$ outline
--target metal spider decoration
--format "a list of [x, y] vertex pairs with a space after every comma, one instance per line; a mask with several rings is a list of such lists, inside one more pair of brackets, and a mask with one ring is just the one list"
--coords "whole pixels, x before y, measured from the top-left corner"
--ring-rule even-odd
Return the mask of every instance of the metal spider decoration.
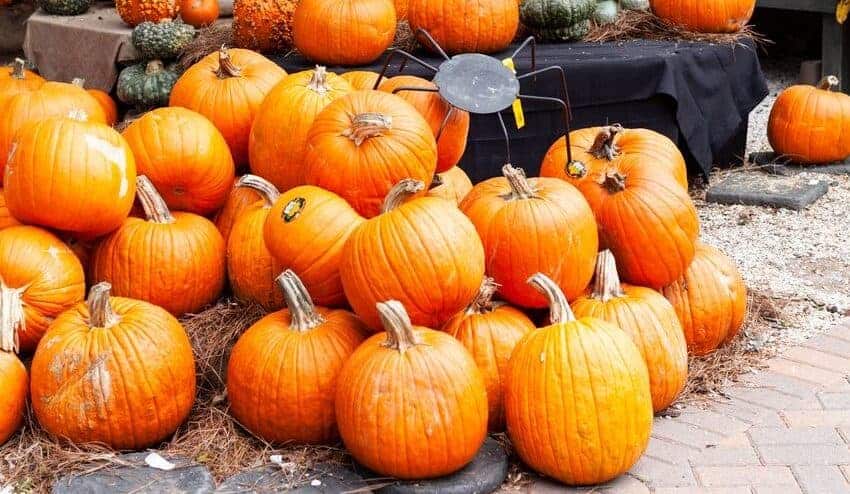
[[[420, 38], [424, 38], [444, 60], [437, 67], [402, 49], [391, 49], [373, 89], [377, 89], [396, 55], [404, 57], [398, 71], [402, 72], [408, 59], [435, 73], [432, 80], [437, 89], [406, 86], [395, 88], [392, 93], [403, 91], [436, 92], [450, 106], [436, 135], [438, 141], [455, 108], [475, 114], [496, 114], [505, 139], [506, 162], [511, 164], [510, 138], [501, 112], [511, 107], [515, 100], [548, 102], [560, 106], [563, 112], [567, 158], [565, 171], [578, 179], [587, 173], [585, 164], [572, 159], [570, 140], [570, 122], [572, 118], [565, 73], [561, 66], [551, 66], [536, 69], [536, 44], [533, 36], [524, 40], [511, 55], [511, 60], [530, 45], [531, 55], [531, 72], [518, 75], [496, 58], [478, 53], [465, 53], [449, 57], [429, 33], [421, 28], [416, 31]], [[557, 72], [560, 77], [562, 98], [520, 94], [520, 81], [550, 72]]]

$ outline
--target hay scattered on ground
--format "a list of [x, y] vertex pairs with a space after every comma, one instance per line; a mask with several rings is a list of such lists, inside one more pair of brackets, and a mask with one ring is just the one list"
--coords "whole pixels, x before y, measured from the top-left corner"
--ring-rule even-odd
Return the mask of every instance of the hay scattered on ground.
[[218, 50], [223, 46], [231, 46], [233, 42], [233, 31], [231, 25], [223, 24], [216, 24], [199, 30], [194, 40], [185, 47], [181, 52], [178, 59], [180, 67], [184, 70], [211, 53]]
[[595, 24], [583, 40], [587, 42], [612, 42], [639, 39], [651, 40], [701, 42], [717, 44], [739, 44], [747, 40], [753, 41], [759, 46], [770, 42], [748, 24], [737, 33], [698, 33], [668, 22], [647, 11], [623, 10], [614, 23], [603, 25]]

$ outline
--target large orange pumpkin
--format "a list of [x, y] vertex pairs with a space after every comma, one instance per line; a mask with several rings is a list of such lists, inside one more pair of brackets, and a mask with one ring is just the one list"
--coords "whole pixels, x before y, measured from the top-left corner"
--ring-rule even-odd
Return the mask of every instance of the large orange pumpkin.
[[484, 275], [484, 249], [472, 223], [451, 203], [440, 198], [428, 197], [410, 198], [425, 188], [421, 182], [405, 179], [392, 189], [385, 202], [382, 214], [366, 221], [353, 232], [343, 248], [340, 266], [340, 274], [346, 297], [352, 308], [371, 329], [377, 331], [381, 326], [375, 304], [381, 301], [392, 299], [401, 301], [407, 308], [414, 324], [439, 327], [468, 304], [476, 294]]
[[243, 49], [227, 49], [223, 47], [219, 51], [208, 55], [185, 71], [175, 84], [170, 95], [169, 105], [184, 107], [202, 114], [218, 128], [227, 142], [236, 165], [241, 166], [248, 163], [248, 140], [254, 118], [265, 96], [286, 75], [285, 71], [270, 60], [257, 53]]
[[239, 300], [258, 303], [267, 310], [278, 310], [284, 305], [283, 295], [277, 286], [275, 280], [282, 270], [279, 263], [273, 258], [266, 246], [263, 235], [263, 229], [270, 211], [280, 195], [274, 185], [259, 177], [252, 175], [245, 175], [237, 182], [236, 187], [246, 187], [258, 191], [263, 200], [255, 203], [239, 216], [234, 223], [226, 246], [227, 272], [233, 294]]
[[294, 272], [288, 270], [277, 278], [285, 298], [287, 308], [268, 315], [250, 327], [239, 339], [231, 352], [227, 373], [227, 392], [231, 406], [230, 410], [241, 425], [264, 440], [274, 443], [296, 442], [301, 443], [330, 443], [338, 437], [334, 407], [337, 379], [344, 364], [366, 336], [362, 323], [351, 312], [314, 306], [309, 294]]
[[[519, 24], [519, 1], [512, 0], [409, 0], [408, 9], [408, 19], [411, 29], [415, 32], [421, 28], [429, 32], [441, 47], [449, 54], [464, 53], [491, 53], [504, 50], [515, 38]], [[430, 49], [430, 43], [420, 36], [418, 41]]]
[[485, 381], [488, 400], [488, 428], [492, 431], [500, 431], [504, 429], [504, 416], [502, 400], [504, 380], [508, 362], [514, 347], [526, 333], [535, 330], [534, 324], [523, 312], [502, 302], [493, 302], [492, 298], [498, 287], [492, 278], [485, 278], [477, 295], [468, 307], [451, 318], [441, 329], [458, 339], [472, 355]]
[[459, 166], [455, 166], [444, 172], [436, 174], [427, 193], [428, 196], [441, 197], [451, 201], [459, 205], [468, 194], [473, 189], [473, 185], [467, 174]]
[[[611, 251], [616, 259], [618, 269], [623, 279], [631, 284], [656, 288], [669, 284], [683, 274], [694, 256], [694, 245], [699, 233], [699, 223], [694, 205], [686, 190], [668, 167], [660, 166], [655, 161], [640, 159], [616, 159], [600, 161], [586, 170], [586, 177], [573, 182], [585, 197], [594, 213], [598, 224], [600, 244]], [[564, 178], [563, 165], [558, 168], [547, 168], [541, 172]]]
[[26, 61], [20, 58], [16, 58], [11, 66], [0, 67], [0, 101], [7, 97], [12, 96], [21, 92], [36, 90], [47, 81], [32, 71], [25, 69]]
[[262, 200], [262, 198], [257, 190], [247, 187], [236, 187], [237, 179], [234, 183], [223, 206], [216, 215], [214, 221], [221, 234], [226, 245], [236, 220], [256, 203]]
[[257, 113], [250, 135], [249, 146], [250, 167], [252, 172], [270, 181], [282, 192], [304, 183], [304, 158], [307, 135], [316, 116], [333, 100], [350, 92], [352, 88], [345, 80], [334, 74], [326, 71], [325, 67], [317, 66], [314, 70], [304, 71], [289, 75], [268, 94]]
[[265, 243], [271, 254], [282, 267], [293, 270], [301, 279], [316, 302], [324, 306], [335, 307], [345, 305], [346, 301], [339, 272], [343, 248], [353, 231], [365, 221], [345, 200], [333, 193], [314, 186], [300, 186], [283, 193], [268, 214], [264, 228]]
[[136, 158], [137, 173], [148, 177], [171, 209], [205, 215], [213, 213], [223, 206], [234, 182], [235, 168], [228, 146], [223, 136], [209, 120], [193, 111], [178, 107], [169, 107], [152, 110], [134, 121], [122, 132]]
[[393, 42], [396, 30], [396, 15], [393, 0], [300, 0], [294, 14], [293, 41], [296, 48], [305, 56], [316, 63], [347, 66], [368, 64], [378, 59]]
[[191, 345], [184, 329], [178, 321], [163, 309], [142, 301], [111, 296], [108, 282], [92, 286], [87, 302], [78, 304], [58, 317], [53, 323], [33, 358], [31, 370], [31, 388], [33, 409], [40, 425], [54, 436], [66, 439], [75, 444], [102, 443], [114, 449], [141, 449], [155, 445], [169, 437], [188, 416], [195, 399], [195, 367]]
[[[113, 127], [117, 122], [118, 118], [118, 109], [117, 104], [107, 92], [97, 89], [86, 89], [86, 92], [97, 100], [104, 112], [106, 120], [104, 122]], [[85, 80], [81, 78], [75, 78], [71, 83], [81, 88], [85, 89]]]
[[[28, 378], [26, 368], [17, 355], [18, 347], [18, 336], [17, 329], [10, 325], [1, 325], [0, 330], [0, 445], [6, 442], [21, 426], [23, 422], [26, 408], [26, 400], [28, 393]], [[0, 308], [6, 304], [5, 298], [7, 291], [0, 295]]]
[[541, 176], [556, 177], [566, 180], [576, 185], [583, 180], [591, 180], [594, 175], [587, 170], [597, 170], [606, 168], [611, 162], [639, 162], [666, 170], [679, 183], [687, 190], [688, 185], [686, 164], [683, 156], [674, 143], [667, 137], [654, 131], [646, 129], [624, 129], [620, 124], [603, 127], [595, 127], [576, 130], [570, 133], [572, 157], [574, 161], [578, 161], [582, 165], [573, 164], [573, 168], [567, 163], [566, 140], [560, 137], [551, 145], [544, 158], [541, 167]]
[[178, 15], [180, 4], [179, 0], [116, 0], [115, 5], [115, 9], [123, 21], [130, 26], [133, 27], [145, 21], [158, 22], [163, 19], [173, 19]]
[[751, 19], [757, 0], [703, 0], [699, 1], [681, 0], [649, 0], [654, 13], [663, 19], [692, 31], [712, 33], [733, 33], [738, 31]]
[[468, 112], [452, 107], [442, 99], [439, 93], [411, 91], [402, 88], [421, 88], [436, 89], [436, 85], [432, 82], [415, 76], [401, 75], [390, 78], [381, 84], [380, 90], [391, 93], [398, 89], [402, 89], [395, 93], [413, 105], [428, 122], [437, 141], [438, 158], [436, 172], [444, 172], [456, 165], [460, 160], [466, 148], [469, 125], [469, 116]]
[[280, 52], [291, 47], [292, 41], [292, 27], [294, 15], [298, 0], [239, 0], [234, 2], [233, 9], [233, 38], [237, 47], [266, 52]]
[[55, 117], [37, 120], [27, 124], [16, 134], [5, 170], [4, 189], [8, 210], [23, 223], [40, 225], [64, 231], [94, 236], [105, 234], [120, 226], [131, 210], [135, 191], [136, 166], [132, 151], [122, 136], [105, 124], [85, 119], [84, 115], [73, 113], [68, 117]]
[[30, 226], [15, 226], [0, 230], [0, 297], [2, 297], [0, 325], [3, 329], [16, 333], [22, 352], [28, 353], [33, 351], [52, 320], [66, 309], [83, 300], [85, 293], [85, 279], [82, 265], [72, 251], [60, 240], [52, 234], [39, 228]]
[[376, 89], [375, 86], [380, 76], [377, 72], [357, 70], [343, 72], [340, 76], [348, 82], [354, 90], [369, 90]]
[[437, 146], [427, 122], [411, 105], [398, 96], [376, 91], [356, 91], [333, 101], [317, 116], [307, 138], [307, 153], [305, 157], [305, 178], [307, 183], [327, 189], [343, 197], [362, 215], [368, 218], [380, 214], [381, 204], [391, 188], [402, 179], [409, 178], [429, 184], [435, 172], [437, 157]]
[[550, 325], [527, 334], [517, 345], [509, 361], [505, 389], [505, 408], [508, 436], [521, 459], [536, 471], [570, 485], [589, 485], [603, 483], [628, 471], [647, 447], [652, 427], [653, 413], [648, 372], [639, 350], [625, 332], [611, 324], [595, 318], [575, 319], [565, 298], [555, 283], [544, 275], [538, 273], [530, 281], [546, 293], [550, 301]]
[[471, 461], [487, 436], [487, 396], [483, 378], [470, 354], [457, 340], [442, 332], [412, 325], [401, 303], [395, 301], [378, 303], [377, 309], [386, 332], [372, 336], [357, 349], [345, 365], [338, 378], [335, 409], [339, 431], [347, 449], [358, 462], [380, 474], [403, 479], [420, 479], [438, 477], [457, 471]]
[[613, 324], [629, 334], [639, 349], [648, 367], [653, 406], [656, 412], [666, 409], [675, 399], [684, 386], [688, 371], [686, 340], [680, 323], [673, 307], [662, 295], [652, 289], [620, 283], [613, 255], [607, 250], [598, 254], [595, 283], [592, 290], [572, 303], [572, 309], [578, 318], [593, 317]]
[[592, 279], [598, 243], [597, 230], [593, 215], [587, 202], [575, 188], [565, 182], [550, 178], [527, 179], [523, 170], [506, 164], [503, 168], [503, 177], [496, 177], [477, 184], [461, 203], [461, 210], [472, 220], [484, 245], [488, 276], [492, 276], [500, 286], [499, 292], [507, 301], [523, 307], [538, 308], [546, 307], [547, 300], [525, 282], [529, 277], [539, 271], [549, 273], [571, 300], [581, 294]]
[[36, 89], [20, 91], [3, 99], [3, 110], [0, 114], [0, 157], [0, 172], [2, 172], [6, 159], [9, 155], [14, 137], [25, 124], [48, 117], [61, 116], [67, 116], [73, 111], [82, 111], [91, 122], [106, 123], [106, 116], [100, 104], [84, 90], [72, 84], [53, 82], [48, 82], [38, 85]]
[[2, 189], [0, 189], [0, 230], [13, 226], [19, 225], [21, 224], [9, 211], [6, 205], [5, 195]]
[[737, 335], [746, 317], [747, 311], [747, 290], [740, 273], [734, 263], [718, 249], [703, 243], [697, 243], [695, 258], [681, 278], [663, 288], [662, 293], [672, 304], [675, 309], [683, 328], [689, 351], [697, 355], [704, 355], [710, 353]]
[[818, 86], [796, 85], [784, 90], [778, 97], [772, 107], [768, 123], [768, 136], [770, 144], [777, 153], [784, 155], [800, 163], [826, 163], [846, 160], [850, 155], [850, 105], [850, 96], [837, 91], [839, 81], [837, 77], [829, 76], [824, 78]]
[[91, 270], [94, 282], [109, 281], [116, 295], [147, 301], [163, 308], [176, 315], [194, 312], [215, 301], [222, 290], [225, 278], [225, 246], [220, 233], [212, 222], [203, 217], [191, 213], [177, 212], [171, 213], [149, 180], [139, 175], [137, 182], [139, 200], [143, 206], [146, 218], [128, 217], [118, 230], [102, 239], [93, 253]]

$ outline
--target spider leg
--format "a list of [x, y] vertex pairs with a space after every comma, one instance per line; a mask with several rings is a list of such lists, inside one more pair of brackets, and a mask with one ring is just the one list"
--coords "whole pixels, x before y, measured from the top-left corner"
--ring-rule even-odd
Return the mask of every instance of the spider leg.
[[506, 163], [511, 165], [510, 141], [508, 132], [503, 118], [501, 112], [496, 112], [502, 130], [505, 138], [506, 152]]
[[534, 71], [536, 67], [536, 41], [534, 37], [530, 36], [521, 43], [519, 47], [515, 50], [511, 56], [512, 60], [514, 58], [524, 49], [530, 44], [531, 46], [531, 70]]
[[565, 129], [564, 133], [567, 155], [567, 162], [568, 164], [573, 162], [571, 149], [570, 134], [570, 125], [571, 115], [568, 104], [563, 100], [557, 98], [540, 96], [527, 95], [519, 94], [517, 97], [521, 100], [526, 100], [546, 102], [554, 103], [562, 107], [563, 111]]
[[437, 92], [440, 90], [436, 88], [431, 88], [415, 86], [402, 86], [397, 88], [393, 89], [392, 93], [395, 94], [402, 91], [427, 92]]
[[449, 108], [445, 115], [437, 132], [435, 138], [438, 143], [443, 131], [447, 125], [449, 120], [455, 109], [455, 107], [449, 104]]
[[559, 72], [560, 78], [562, 98], [563, 102], [565, 102], [567, 109], [567, 113], [571, 121], [572, 118], [571, 107], [565, 73], [564, 69], [561, 66], [553, 65], [518, 76], [517, 79], [521, 80], [536, 76], [537, 75], [548, 72], [553, 71]]
[[431, 35], [429, 32], [422, 28], [418, 28], [416, 31], [416, 34], [420, 34], [425, 37], [433, 48], [446, 60], [450, 60], [450, 58], [445, 52], [442, 48]]
[[378, 78], [373, 88], [375, 90], [377, 90], [387, 71], [394, 57], [398, 54], [406, 60], [411, 60], [432, 71], [436, 74], [438, 70], [436, 67], [405, 51], [400, 49], [391, 48]]

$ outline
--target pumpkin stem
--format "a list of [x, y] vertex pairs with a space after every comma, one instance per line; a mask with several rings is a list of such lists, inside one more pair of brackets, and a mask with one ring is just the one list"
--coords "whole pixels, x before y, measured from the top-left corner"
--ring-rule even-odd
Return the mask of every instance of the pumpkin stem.
[[21, 296], [23, 289], [16, 289], [8, 287], [0, 281], [0, 350], [13, 353], [18, 352], [18, 336], [20, 332], [26, 331], [26, 320]]
[[264, 207], [271, 208], [280, 196], [280, 192], [272, 183], [261, 177], [255, 175], [247, 174], [241, 177], [236, 181], [235, 186], [236, 188], [243, 187], [250, 188], [258, 192], [261, 196], [264, 202]]
[[109, 329], [118, 323], [119, 319], [118, 315], [114, 311], [110, 303], [111, 289], [111, 284], [107, 282], [101, 282], [91, 287], [86, 303], [89, 311], [89, 324], [91, 328], [100, 328]]
[[150, 60], [146, 65], [145, 71], [146, 75], [151, 76], [158, 74], [164, 70], [164, 63], [160, 60]]
[[611, 299], [620, 297], [624, 295], [618, 273], [615, 259], [610, 250], [605, 250], [597, 254], [594, 286], [593, 290], [592, 297], [606, 302]]
[[401, 302], [394, 300], [390, 300], [385, 302], [376, 303], [377, 310], [382, 324], [387, 333], [387, 337], [384, 346], [397, 350], [401, 353], [421, 343], [415, 331], [408, 315]]
[[321, 95], [326, 94], [330, 89], [327, 84], [327, 72], [326, 67], [317, 65], [313, 72], [307, 87]]
[[495, 307], [492, 298], [497, 291], [500, 285], [491, 277], [485, 277], [481, 284], [478, 292], [473, 300], [467, 308], [466, 313], [469, 314], [481, 314], [491, 312]]
[[383, 135], [383, 132], [392, 129], [392, 117], [378, 113], [367, 113], [356, 114], [352, 119], [352, 126], [343, 131], [342, 135], [349, 138], [354, 142], [356, 146], [360, 146], [367, 139]]
[[621, 153], [615, 142], [617, 135], [624, 130], [620, 123], [608, 126], [602, 127], [589, 150], [589, 152], [599, 159], [606, 159], [610, 162]]
[[219, 67], [216, 72], [217, 76], [222, 79], [233, 77], [240, 77], [242, 74], [242, 70], [234, 64], [229, 54], [226, 46], [223, 44], [219, 51]]
[[524, 169], [515, 167], [510, 164], [507, 164], [502, 167], [502, 173], [509, 183], [512, 193], [512, 198], [517, 199], [529, 199], [535, 197], [536, 193], [533, 186], [527, 179]]
[[147, 220], [162, 224], [166, 224], [173, 223], [175, 220], [170, 211], [167, 205], [150, 180], [145, 175], [139, 175], [136, 180], [137, 192], [137, 196], [144, 210]]
[[25, 71], [26, 61], [21, 58], [15, 58], [15, 59], [11, 67], [10, 76], [15, 79], [19, 79], [20, 80], [25, 79]]
[[78, 77], [73, 79], [72, 78], [71, 84], [72, 84], [82, 89], [85, 89], [85, 84], [86, 80], [83, 78]]
[[424, 183], [418, 180], [407, 178], [400, 181], [391, 188], [382, 205], [381, 213], [385, 213], [397, 208], [404, 203], [411, 197], [424, 190]]
[[308, 292], [299, 277], [291, 270], [287, 268], [276, 280], [284, 295], [286, 305], [290, 313], [290, 328], [296, 331], [305, 332], [310, 330], [324, 323], [325, 319], [315, 310], [315, 306]]
[[622, 175], [619, 171], [613, 170], [609, 170], [605, 175], [600, 182], [601, 185], [606, 188], [609, 193], [615, 193], [623, 191], [625, 187], [626, 176]]
[[542, 273], [537, 273], [527, 280], [529, 284], [541, 293], [545, 295], [549, 302], [550, 310], [550, 320], [552, 324], [556, 324], [574, 321], [575, 317], [571, 309], [565, 296], [559, 286], [550, 278]]
[[834, 91], [838, 89], [840, 82], [839, 78], [833, 75], [826, 76], [819, 82], [818, 87], [819, 89], [824, 90]]

